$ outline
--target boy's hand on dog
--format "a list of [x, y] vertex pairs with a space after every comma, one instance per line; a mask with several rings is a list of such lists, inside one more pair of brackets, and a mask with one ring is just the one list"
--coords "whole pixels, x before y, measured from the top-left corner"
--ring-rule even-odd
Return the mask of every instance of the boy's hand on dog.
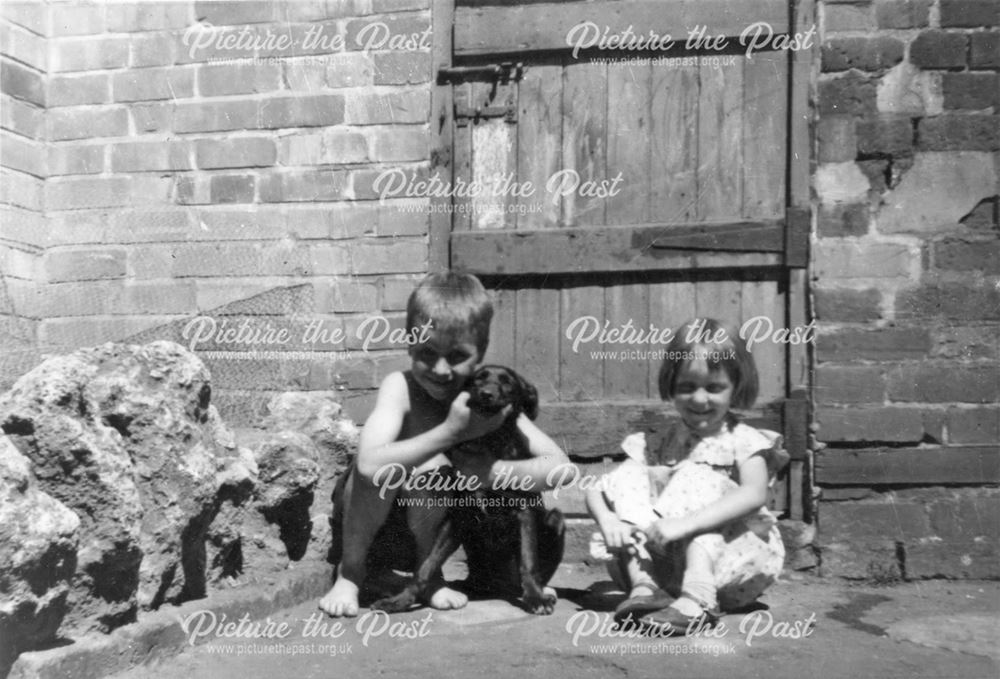
[[474, 488], [491, 489], [490, 478], [495, 460], [487, 456], [468, 453], [460, 447], [449, 451], [448, 455], [455, 469], [464, 476], [477, 479], [478, 483]]
[[494, 431], [500, 427], [512, 411], [513, 405], [508, 405], [496, 414], [489, 416], [482, 415], [471, 409], [468, 405], [470, 394], [466, 391], [462, 391], [454, 400], [451, 405], [445, 423], [454, 438], [456, 444], [481, 437]]

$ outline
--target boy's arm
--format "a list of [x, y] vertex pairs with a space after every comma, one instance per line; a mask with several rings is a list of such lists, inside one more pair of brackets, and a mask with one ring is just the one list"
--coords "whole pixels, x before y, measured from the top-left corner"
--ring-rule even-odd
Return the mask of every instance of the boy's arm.
[[404, 418], [410, 407], [406, 381], [402, 373], [392, 373], [383, 380], [377, 398], [375, 407], [366, 421], [361, 434], [357, 463], [358, 471], [364, 478], [372, 479], [385, 465], [398, 464], [408, 468], [419, 466], [437, 454], [469, 438], [473, 438], [498, 427], [506, 413], [489, 418], [478, 417], [467, 407], [468, 393], [464, 392], [455, 399], [445, 420], [427, 431], [407, 439], [399, 440]]
[[[510, 487], [523, 488], [527, 490], [540, 491], [550, 488], [548, 476], [562, 465], [570, 464], [569, 458], [553, 440], [543, 432], [526, 415], [520, 414], [517, 421], [518, 432], [525, 437], [532, 459], [512, 461], [498, 461], [493, 463], [488, 480], [488, 487], [493, 487], [494, 481], [499, 478], [501, 487], [505, 477], [510, 483]], [[557, 480], [561, 475], [557, 471], [551, 480]]]

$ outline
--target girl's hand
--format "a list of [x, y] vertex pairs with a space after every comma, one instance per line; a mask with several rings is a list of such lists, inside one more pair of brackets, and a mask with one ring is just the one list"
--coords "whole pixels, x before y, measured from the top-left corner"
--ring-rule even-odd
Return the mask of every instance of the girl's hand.
[[651, 524], [645, 531], [647, 540], [657, 547], [662, 549], [672, 542], [684, 539], [690, 536], [693, 532], [685, 519], [664, 518]]
[[601, 531], [608, 549], [619, 549], [634, 543], [633, 533], [637, 530], [635, 526], [621, 520], [616, 516], [610, 516], [600, 525]]
[[468, 403], [470, 396], [469, 392], [463, 391], [455, 398], [450, 407], [449, 412], [444, 424], [456, 444], [483, 436], [492, 432], [499, 428], [512, 410], [512, 406], [508, 405], [498, 413], [490, 416], [484, 416], [470, 409]]

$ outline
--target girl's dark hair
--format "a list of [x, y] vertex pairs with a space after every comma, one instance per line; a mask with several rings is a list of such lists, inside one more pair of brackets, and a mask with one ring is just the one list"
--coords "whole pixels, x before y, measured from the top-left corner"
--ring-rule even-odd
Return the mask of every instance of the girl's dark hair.
[[406, 323], [407, 331], [411, 332], [429, 321], [433, 329], [440, 333], [458, 335], [470, 332], [481, 355], [485, 353], [489, 340], [489, 332], [493, 311], [492, 301], [481, 282], [473, 275], [448, 271], [430, 274], [421, 281], [410, 295], [407, 306]]
[[665, 400], [672, 399], [676, 392], [676, 380], [683, 367], [696, 358], [704, 358], [710, 370], [723, 369], [733, 385], [732, 406], [741, 409], [752, 408], [759, 391], [759, 378], [753, 357], [731, 328], [712, 318], [695, 318], [683, 324], [677, 331], [667, 348], [665, 358], [659, 373], [658, 385], [661, 398]]

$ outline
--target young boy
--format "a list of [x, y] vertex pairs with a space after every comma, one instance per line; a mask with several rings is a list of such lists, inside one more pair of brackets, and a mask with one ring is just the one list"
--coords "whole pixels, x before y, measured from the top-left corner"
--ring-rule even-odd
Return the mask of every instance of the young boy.
[[[366, 560], [376, 534], [389, 516], [398, 496], [417, 499], [406, 507], [406, 523], [416, 544], [416, 565], [426, 559], [447, 509], [441, 502], [427, 502], [445, 494], [434, 490], [384, 489], [376, 484], [385, 465], [402, 465], [414, 475], [427, 473], [450, 463], [444, 453], [462, 441], [477, 438], [498, 428], [509, 413], [509, 408], [492, 417], [481, 417], [467, 406], [469, 395], [463, 388], [486, 352], [493, 310], [488, 294], [476, 277], [450, 272], [428, 275], [411, 294], [407, 308], [407, 331], [420, 335], [419, 328], [430, 322], [424, 342], [410, 346], [411, 370], [389, 374], [380, 385], [375, 407], [363, 426], [357, 458], [349, 470], [343, 498], [343, 547], [336, 582], [318, 606], [330, 616], [357, 616], [359, 592], [366, 577]], [[487, 489], [506, 467], [518, 481], [531, 477], [533, 488], [546, 489], [546, 476], [558, 465], [569, 461], [560, 448], [522, 413], [516, 423], [533, 456], [531, 460], [496, 462], [478, 469], [463, 467], [464, 483], [472, 476]], [[455, 609], [467, 605], [466, 595], [446, 587], [439, 572], [428, 604], [437, 609]], [[424, 488], [434, 484], [412, 484]]]

